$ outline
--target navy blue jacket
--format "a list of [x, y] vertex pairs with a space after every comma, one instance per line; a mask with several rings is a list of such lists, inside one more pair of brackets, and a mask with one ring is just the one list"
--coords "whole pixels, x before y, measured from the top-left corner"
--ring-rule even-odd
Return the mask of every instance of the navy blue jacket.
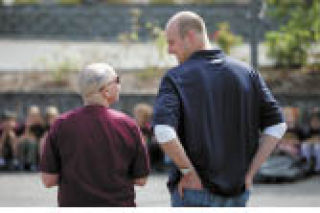
[[[195, 53], [185, 62], [167, 72], [161, 82], [155, 104], [153, 125], [164, 124], [174, 127], [183, 146], [188, 156], [195, 167], [205, 187], [214, 192], [223, 195], [234, 195], [243, 192], [246, 172], [258, 145], [260, 131], [267, 127], [284, 121], [280, 108], [261, 76], [247, 65], [224, 55], [221, 50], [203, 50]], [[168, 185], [170, 190], [174, 189], [182, 175], [175, 169], [171, 172]]]

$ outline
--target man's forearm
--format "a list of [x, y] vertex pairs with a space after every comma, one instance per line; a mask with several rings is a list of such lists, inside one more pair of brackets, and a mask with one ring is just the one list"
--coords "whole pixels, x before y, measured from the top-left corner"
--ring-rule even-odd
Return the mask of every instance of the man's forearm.
[[261, 136], [260, 140], [260, 144], [258, 149], [250, 165], [249, 169], [246, 175], [252, 178], [253, 178], [256, 173], [261, 166], [267, 159], [273, 151], [279, 141], [279, 139], [275, 137], [269, 135], [265, 135], [265, 134]]
[[160, 146], [166, 154], [170, 157], [178, 168], [191, 168], [193, 167], [191, 162], [185, 152], [185, 151], [180, 142], [178, 139], [173, 139], [168, 142], [164, 143], [161, 143]]
[[160, 145], [164, 152], [172, 159], [176, 166], [180, 169], [186, 169], [185, 171], [181, 170], [180, 170], [183, 175], [182, 176], [179, 183], [177, 188], [178, 188], [179, 195], [180, 195], [182, 199], [184, 195], [184, 189], [186, 188], [198, 190], [202, 190], [203, 188], [203, 184], [202, 186], [201, 180], [193, 166], [190, 160], [186, 154], [184, 149], [178, 139], [173, 139], [165, 143], [161, 143]]

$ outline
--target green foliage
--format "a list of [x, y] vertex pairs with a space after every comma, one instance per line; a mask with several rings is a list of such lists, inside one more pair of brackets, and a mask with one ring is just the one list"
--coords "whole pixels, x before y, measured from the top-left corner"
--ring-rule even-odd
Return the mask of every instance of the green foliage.
[[104, 2], [111, 4], [126, 4], [130, 3], [130, 0], [104, 0]]
[[305, 64], [307, 59], [307, 46], [303, 45], [303, 41], [308, 35], [308, 33], [304, 34], [304, 32], [296, 31], [291, 33], [271, 32], [267, 33], [266, 38], [266, 43], [268, 47], [268, 55], [276, 59], [276, 65], [279, 67], [298, 67]]
[[139, 40], [139, 37], [137, 32], [131, 32], [131, 33], [126, 32], [124, 33], [120, 33], [117, 38], [119, 42], [127, 43], [130, 42], [135, 42]]
[[286, 23], [280, 27], [279, 31], [271, 31], [266, 34], [266, 43], [268, 47], [268, 55], [276, 61], [276, 65], [280, 67], [299, 67], [304, 65], [307, 63], [308, 49], [312, 43], [320, 42], [320, 17], [319, 19], [320, 4], [320, 0], [285, 0], [281, 1], [271, 0], [267, 0], [269, 8], [269, 13], [277, 19], [277, 21], [284, 22]]
[[218, 44], [221, 49], [227, 54], [230, 54], [230, 51], [233, 46], [238, 45], [242, 42], [242, 40], [241, 36], [237, 36], [233, 34], [230, 30], [230, 26], [228, 22], [223, 22], [218, 24], [218, 32], [217, 30], [214, 34], [214, 39]]
[[63, 55], [63, 53], [59, 51], [50, 57], [46, 57], [42, 58], [39, 59], [38, 63], [43, 65], [50, 73], [54, 81], [55, 82], [59, 83], [60, 82], [66, 81], [68, 78], [70, 73], [79, 71], [80, 69], [81, 63], [80, 58], [75, 55]]
[[138, 8], [133, 8], [128, 12], [130, 13], [131, 21], [131, 32], [125, 32], [118, 35], [118, 40], [121, 42], [135, 42], [139, 40], [139, 37], [138, 32], [140, 28], [140, 18], [142, 14], [141, 10]]
[[175, 4], [175, 1], [173, 0], [150, 0], [150, 3], [153, 4]]
[[39, 4], [41, 0], [14, 0], [14, 4], [19, 5], [36, 4]]
[[150, 3], [153, 4], [178, 4], [176, 3], [185, 4], [211, 4], [216, 2], [216, 0], [186, 0], [182, 1], [176, 0], [150, 0]]
[[52, 74], [55, 82], [61, 82], [67, 79], [69, 74], [69, 73], [80, 70], [79, 69], [79, 67], [74, 62], [74, 61], [67, 59], [64, 60], [57, 63], [52, 66]]
[[82, 0], [59, 0], [59, 3], [63, 5], [77, 5], [82, 3]]
[[216, 2], [216, 0], [192, 0], [188, 2], [191, 2], [189, 3], [200, 4], [212, 4]]
[[140, 80], [145, 81], [152, 79], [159, 78], [164, 75], [164, 70], [158, 67], [152, 66], [150, 66], [137, 73], [137, 76]]
[[167, 53], [167, 47], [168, 47], [166, 38], [165, 31], [160, 27], [156, 24], [154, 24], [150, 22], [148, 22], [147, 24], [146, 22], [146, 27], [149, 31], [150, 35], [154, 42], [157, 48], [159, 55], [160, 59], [164, 59], [164, 58]]

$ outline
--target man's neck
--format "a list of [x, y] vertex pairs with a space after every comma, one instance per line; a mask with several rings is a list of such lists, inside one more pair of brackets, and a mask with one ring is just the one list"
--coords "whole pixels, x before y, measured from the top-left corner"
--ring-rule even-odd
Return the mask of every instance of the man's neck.
[[94, 100], [85, 100], [84, 103], [85, 101], [85, 106], [97, 105], [100, 106], [108, 107], [111, 105], [106, 101], [104, 101], [100, 100], [102, 101]]
[[207, 42], [201, 43], [196, 47], [194, 52], [200, 51], [203, 50], [208, 50], [212, 49], [212, 46], [208, 40]]
[[212, 49], [212, 46], [208, 40], [207, 43], [206, 41], [202, 48], [202, 50], [208, 50]]

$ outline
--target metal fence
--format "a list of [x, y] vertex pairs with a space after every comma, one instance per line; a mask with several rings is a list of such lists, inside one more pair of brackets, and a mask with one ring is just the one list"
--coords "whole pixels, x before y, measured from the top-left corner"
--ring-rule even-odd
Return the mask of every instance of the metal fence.
[[[140, 40], [144, 41], [150, 39], [150, 30], [147, 29], [146, 24], [151, 23], [163, 27], [170, 16], [178, 11], [185, 10], [191, 10], [196, 12], [203, 16], [207, 24], [208, 30], [210, 34], [217, 30], [217, 23], [226, 21], [230, 23], [231, 29], [235, 34], [240, 34], [246, 41], [250, 40], [252, 17], [251, 5], [224, 4], [204, 5], [141, 5], [137, 4], [131, 5], [110, 5], [103, 4], [99, 5], [69, 6], [49, 5], [7, 6], [0, 6], [0, 37], [11, 38], [40, 38], [96, 40], [116, 41], [121, 34], [125, 33], [129, 33], [136, 30]], [[277, 28], [277, 23], [272, 22], [263, 16], [255, 27], [257, 33], [257, 37], [262, 40], [266, 31]]]

